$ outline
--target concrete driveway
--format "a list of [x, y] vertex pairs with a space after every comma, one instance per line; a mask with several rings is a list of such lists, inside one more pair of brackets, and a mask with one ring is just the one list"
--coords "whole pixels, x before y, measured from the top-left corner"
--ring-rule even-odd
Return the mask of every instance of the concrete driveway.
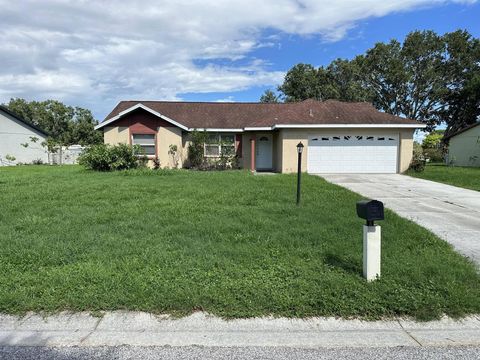
[[438, 236], [452, 244], [457, 251], [470, 258], [480, 265], [480, 192], [460, 188], [448, 185], [398, 174], [322, 174], [321, 176], [330, 182], [345, 187], [366, 197], [384, 202], [385, 206], [402, 216], [413, 221], [430, 230]]

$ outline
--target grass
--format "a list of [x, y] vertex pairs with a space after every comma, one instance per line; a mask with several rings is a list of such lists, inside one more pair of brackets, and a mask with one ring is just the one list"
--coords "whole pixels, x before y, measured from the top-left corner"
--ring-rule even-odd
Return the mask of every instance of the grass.
[[480, 191], [480, 167], [460, 167], [446, 166], [443, 164], [428, 164], [423, 172], [415, 172], [410, 170], [406, 173], [411, 176], [424, 179], [443, 183], [472, 190]]
[[301, 206], [295, 206], [295, 175], [253, 176], [245, 172], [136, 171], [112, 173], [89, 172], [77, 167], [24, 166], [0, 169], [0, 313], [22, 313], [29, 311], [93, 311], [124, 309], [184, 315], [196, 310], [203, 310], [227, 318], [268, 315], [294, 317], [325, 316], [359, 317], [370, 319], [407, 315], [423, 319], [437, 318], [443, 314], [458, 316], [480, 312], [480, 278], [474, 265], [453, 251], [451, 247], [428, 231], [388, 211], [382, 226], [382, 279], [368, 284], [362, 277], [362, 220], [355, 215], [355, 204], [360, 196], [313, 176], [303, 176], [303, 196]]

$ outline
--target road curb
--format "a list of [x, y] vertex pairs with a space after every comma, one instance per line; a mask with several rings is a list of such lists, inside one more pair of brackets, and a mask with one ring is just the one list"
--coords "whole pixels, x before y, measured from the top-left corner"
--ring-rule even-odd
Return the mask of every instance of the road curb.
[[178, 319], [141, 312], [114, 311], [105, 313], [103, 317], [96, 317], [86, 313], [62, 313], [45, 317], [34, 313], [21, 317], [0, 314], [0, 346], [118, 346], [122, 345], [139, 346], [194, 346], [217, 347], [283, 347], [306, 348], [426, 346], [453, 346], [480, 345], [480, 316], [472, 316], [459, 320], [448, 318], [430, 322], [416, 322], [412, 320], [402, 319], [383, 321], [368, 321], [327, 318], [294, 319], [280, 318], [262, 318], [226, 320], [200, 312]]

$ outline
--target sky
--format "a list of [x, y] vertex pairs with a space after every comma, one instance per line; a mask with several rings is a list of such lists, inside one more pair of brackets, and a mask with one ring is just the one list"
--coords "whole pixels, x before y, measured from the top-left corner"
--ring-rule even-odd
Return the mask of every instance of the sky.
[[120, 100], [247, 101], [257, 101], [265, 89], [276, 89], [289, 69], [299, 62], [325, 66], [336, 58], [350, 58], [363, 53], [377, 42], [386, 42], [394, 38], [401, 41], [410, 31], [431, 29], [441, 34], [463, 28], [480, 38], [480, 1], [476, 0], [243, 0], [236, 1], [216, 0], [111, 1], [107, 0], [86, 1], [38, 0], [0, 0], [0, 104], [16, 97], [32, 100], [57, 99], [67, 104], [91, 109], [97, 120], [102, 120]]

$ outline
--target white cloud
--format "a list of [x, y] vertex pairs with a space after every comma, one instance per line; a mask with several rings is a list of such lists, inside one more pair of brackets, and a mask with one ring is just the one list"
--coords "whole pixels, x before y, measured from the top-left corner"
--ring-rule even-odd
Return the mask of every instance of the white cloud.
[[[338, 41], [362, 19], [383, 16], [390, 13], [450, 2], [472, 3], [476, 1], [418, 0], [336, 0], [252, 0], [232, 1], [222, 0], [100, 1], [72, 0], [18, 1], [0, 0], [0, 40], [2, 44], [0, 55], [0, 102], [14, 96], [41, 99], [53, 97], [94, 109], [98, 115], [105, 115], [118, 100], [135, 98], [154, 99], [177, 99], [185, 92], [227, 92], [247, 89], [253, 86], [274, 86], [282, 81], [283, 73], [270, 70], [270, 64], [263, 59], [252, 58], [252, 52], [259, 47], [280, 46], [277, 34], [315, 35], [325, 41]], [[240, 58], [245, 65], [234, 66]], [[263, 30], [270, 30], [268, 36], [263, 36]]]
[[235, 100], [233, 96], [227, 96], [226, 98], [218, 99], [214, 102], [224, 103], [233, 102], [235, 102]]

